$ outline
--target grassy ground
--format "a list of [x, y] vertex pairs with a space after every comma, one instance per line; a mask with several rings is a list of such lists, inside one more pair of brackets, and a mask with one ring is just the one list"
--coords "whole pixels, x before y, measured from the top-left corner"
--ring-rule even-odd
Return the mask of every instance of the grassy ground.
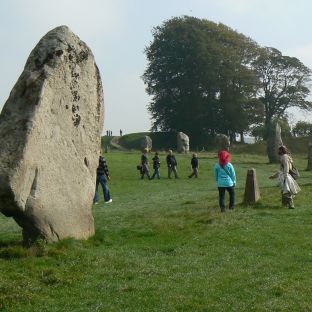
[[[216, 159], [214, 154], [200, 154], [200, 178], [188, 180], [190, 155], [178, 155], [180, 180], [166, 179], [165, 154], [161, 155], [161, 180], [140, 181], [136, 167], [141, 156], [137, 153], [114, 153], [106, 154], [112, 178], [109, 184], [113, 201], [109, 206], [102, 202], [94, 207], [96, 236], [86, 241], [76, 241], [71, 239], [47, 246], [40, 242], [29, 250], [21, 247], [21, 231], [11, 219], [0, 216], [0, 311], [312, 311], [312, 246], [311, 173], [304, 171], [307, 161], [304, 156], [295, 156], [296, 164], [302, 175], [299, 181], [302, 189], [295, 201], [296, 209], [290, 210], [280, 207], [280, 191], [268, 177], [278, 165], [267, 165], [267, 158], [259, 155], [234, 154], [233, 159], [238, 178], [236, 210], [221, 215], [217, 203], [217, 193], [212, 170]], [[245, 185], [246, 170], [251, 167], [256, 168], [261, 191], [262, 199], [255, 207], [246, 207], [241, 204]]]

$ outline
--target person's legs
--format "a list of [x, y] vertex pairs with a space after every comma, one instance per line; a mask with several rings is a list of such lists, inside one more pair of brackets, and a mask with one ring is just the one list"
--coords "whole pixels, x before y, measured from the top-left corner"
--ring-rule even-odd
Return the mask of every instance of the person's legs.
[[99, 181], [97, 177], [96, 182], [96, 186], [95, 193], [93, 201], [93, 204], [97, 203], [99, 200], [99, 195], [98, 191]]
[[228, 187], [227, 190], [229, 194], [230, 198], [229, 207], [229, 209], [234, 209], [235, 203], [235, 192], [234, 187]]
[[101, 185], [103, 189], [103, 193], [105, 202], [109, 201], [111, 199], [110, 196], [109, 188], [108, 188], [106, 179], [104, 175], [101, 175], [99, 178]]
[[155, 178], [157, 169], [155, 169], [153, 175], [151, 176], [151, 180]]
[[146, 174], [149, 180], [151, 179], [151, 177], [149, 171], [148, 165], [146, 165], [145, 171], [146, 169]]
[[222, 187], [218, 187], [219, 193], [219, 206], [221, 210], [221, 212], [225, 212], [225, 202], [224, 204], [225, 192], [226, 188]]
[[149, 180], [150, 179], [151, 179], [148, 167], [145, 163], [142, 167], [142, 174], [141, 179], [144, 179], [144, 175], [146, 174]]
[[172, 168], [173, 167], [168, 167], [168, 178], [170, 179], [171, 178]]
[[175, 167], [174, 165], [173, 170], [176, 180], [178, 177], [178, 175], [176, 166]]
[[195, 178], [198, 178], [198, 168], [195, 168], [193, 169], [194, 171]]
[[144, 179], [145, 171], [144, 165], [143, 164], [141, 171], [141, 179]]
[[159, 168], [156, 168], [155, 170], [157, 178], [160, 179], [160, 172]]
[[193, 172], [187, 177], [192, 178], [195, 174], [194, 168], [193, 167]]
[[294, 209], [294, 207], [293, 196], [289, 192], [287, 193], [282, 193], [282, 205], [290, 209]]

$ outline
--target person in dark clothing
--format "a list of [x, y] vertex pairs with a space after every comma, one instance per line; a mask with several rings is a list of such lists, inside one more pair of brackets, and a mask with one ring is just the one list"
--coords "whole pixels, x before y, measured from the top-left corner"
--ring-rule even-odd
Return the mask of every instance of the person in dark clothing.
[[143, 153], [141, 157], [141, 167], [142, 165], [141, 174], [141, 179], [144, 179], [144, 175], [146, 174], [149, 180], [151, 179], [148, 166], [148, 150], [149, 149], [145, 148]]
[[160, 169], [159, 171], [160, 165], [160, 161], [158, 152], [156, 152], [154, 157], [152, 158], [153, 162], [153, 166], [154, 172], [151, 178], [152, 179], [154, 179], [156, 175], [159, 180], [160, 178]]
[[178, 178], [177, 167], [177, 162], [172, 150], [169, 150], [166, 159], [167, 164], [168, 168], [168, 178], [171, 179], [171, 174], [173, 171], [176, 179]]
[[191, 160], [191, 164], [193, 172], [187, 177], [192, 178], [194, 175], [196, 179], [197, 177], [198, 179], [198, 168], [199, 164], [198, 161], [197, 154], [194, 153]]
[[102, 185], [104, 198], [105, 203], [110, 203], [112, 202], [112, 198], [110, 197], [110, 193], [109, 189], [107, 185], [107, 181], [111, 179], [110, 178], [107, 164], [105, 159], [101, 154], [99, 157], [99, 164], [97, 168], [96, 186], [95, 195], [93, 201], [94, 204], [97, 204], [99, 200], [99, 193], [98, 188], [100, 183]]

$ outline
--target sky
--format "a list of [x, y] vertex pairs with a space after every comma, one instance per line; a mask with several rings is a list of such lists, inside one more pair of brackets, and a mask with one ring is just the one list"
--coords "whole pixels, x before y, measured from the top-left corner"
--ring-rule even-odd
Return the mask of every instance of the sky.
[[[262, 46], [270, 46], [279, 49], [283, 54], [299, 58], [307, 66], [312, 68], [312, 30], [311, 23], [312, 1], [307, 0], [156, 0], [44, 0], [0, 0], [0, 36], [1, 40], [0, 59], [0, 108], [1, 110], [19, 76], [31, 51], [42, 37], [50, 30], [61, 25], [66, 25], [91, 48], [100, 71], [103, 83], [105, 112], [104, 131], [110, 130], [117, 136], [121, 128], [124, 134], [147, 131], [151, 128], [151, 122], [147, 107], [150, 99], [146, 93], [144, 84], [141, 77], [147, 66], [144, 50], [153, 39], [151, 30], [172, 17], [187, 15], [222, 23], [243, 34], [250, 37]], [[302, 120], [312, 122], [312, 114], [302, 113], [292, 109], [290, 121]]]

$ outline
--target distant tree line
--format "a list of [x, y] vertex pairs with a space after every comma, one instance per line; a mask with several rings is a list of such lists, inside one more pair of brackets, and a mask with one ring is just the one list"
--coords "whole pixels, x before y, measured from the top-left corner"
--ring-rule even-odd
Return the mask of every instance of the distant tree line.
[[152, 97], [148, 107], [152, 120], [152, 131], [182, 131], [189, 135], [191, 144], [198, 146], [206, 141], [208, 137], [213, 137], [218, 133], [228, 134], [233, 141], [238, 133], [243, 139], [243, 134], [262, 127], [265, 137], [270, 135], [271, 125], [278, 120], [287, 120], [287, 108], [296, 107], [306, 110], [312, 110], [312, 103], [306, 99], [310, 91], [307, 86], [312, 72], [296, 58], [283, 55], [277, 49], [269, 47], [260, 47], [256, 42], [242, 34], [237, 32], [223, 24], [187, 16], [171, 18], [153, 29], [153, 40], [145, 50], [148, 63], [147, 67], [142, 77], [146, 86], [146, 91]]

